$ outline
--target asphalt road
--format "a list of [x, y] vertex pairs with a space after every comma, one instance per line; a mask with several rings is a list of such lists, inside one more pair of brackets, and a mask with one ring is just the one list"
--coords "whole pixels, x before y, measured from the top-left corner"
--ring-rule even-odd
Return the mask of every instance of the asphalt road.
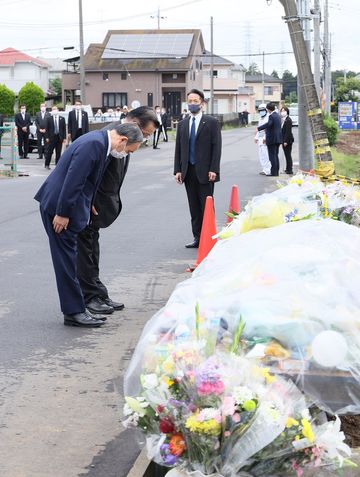
[[[102, 329], [88, 330], [64, 327], [59, 305], [47, 240], [33, 196], [47, 175], [35, 153], [30, 160], [20, 160], [19, 169], [28, 172], [30, 176], [13, 179], [0, 179], [0, 413], [0, 477], [122, 477], [126, 475], [139, 451], [132, 432], [124, 431], [120, 423], [122, 404], [122, 377], [145, 322], [164, 304], [177, 282], [190, 278], [184, 269], [196, 260], [196, 251], [184, 249], [184, 244], [192, 239], [189, 215], [184, 187], [176, 184], [172, 175], [174, 142], [160, 143], [160, 150], [145, 148], [133, 155], [122, 191], [123, 209], [121, 216], [110, 228], [101, 232], [102, 255], [101, 260], [102, 277], [109, 286], [112, 298], [125, 302], [125, 309], [112, 315]], [[256, 147], [253, 142], [254, 128], [228, 130], [223, 133], [223, 149], [221, 182], [215, 186], [215, 204], [218, 227], [227, 221], [224, 213], [228, 208], [231, 186], [237, 183], [242, 207], [254, 195], [276, 189], [276, 179], [260, 176]]]

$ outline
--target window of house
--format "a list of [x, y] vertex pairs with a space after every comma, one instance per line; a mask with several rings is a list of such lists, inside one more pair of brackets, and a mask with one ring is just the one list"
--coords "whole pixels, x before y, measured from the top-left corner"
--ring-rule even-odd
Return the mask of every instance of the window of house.
[[109, 79], [109, 73], [103, 72], [103, 79], [104, 81], [108, 81]]
[[102, 96], [103, 100], [101, 105], [105, 108], [113, 108], [120, 105], [121, 106], [127, 105], [127, 93], [103, 93]]
[[121, 80], [126, 80], [128, 75], [127, 76], [127, 72], [121, 72]]
[[147, 104], [149, 107], [153, 107], [153, 93], [148, 93], [147, 96]]
[[264, 86], [264, 94], [268, 96], [274, 95], [273, 94], [273, 87], [269, 86]]
[[213, 70], [213, 77], [216, 78], [218, 77], [218, 71], [217, 70]]

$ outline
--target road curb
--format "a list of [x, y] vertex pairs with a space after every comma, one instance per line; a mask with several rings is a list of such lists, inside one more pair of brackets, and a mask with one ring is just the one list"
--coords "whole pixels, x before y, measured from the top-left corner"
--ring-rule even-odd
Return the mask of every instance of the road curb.
[[133, 465], [128, 474], [127, 473], [127, 477], [143, 477], [146, 472], [146, 471], [150, 464], [150, 462], [146, 454], [146, 448], [143, 448]]

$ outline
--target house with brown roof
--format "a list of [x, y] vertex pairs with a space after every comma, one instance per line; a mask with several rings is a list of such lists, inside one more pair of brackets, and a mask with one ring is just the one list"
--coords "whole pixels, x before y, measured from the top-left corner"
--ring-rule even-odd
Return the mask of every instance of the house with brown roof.
[[32, 82], [39, 86], [45, 93], [48, 89], [49, 85], [49, 65], [44, 61], [30, 56], [20, 51], [13, 48], [7, 48], [0, 51], [0, 84], [5, 84], [6, 86], [17, 94], [24, 85], [28, 82]]
[[261, 75], [263, 74], [246, 74], [245, 81], [248, 88], [253, 92], [255, 100], [255, 110], [250, 110], [251, 114], [252, 113], [256, 112], [256, 108], [262, 103], [272, 102], [278, 106], [279, 106], [282, 98], [283, 86], [283, 80], [272, 76], [267, 74]]
[[[202, 63], [202, 58], [204, 50], [204, 43], [201, 30], [197, 29], [163, 29], [159, 30], [112, 30], [108, 32], [103, 42], [96, 44], [90, 44], [84, 57], [85, 73], [86, 102], [91, 105], [94, 110], [101, 108], [104, 112], [109, 108], [127, 105], [130, 109], [142, 105], [147, 105], [152, 107], [156, 105], [164, 106], [171, 117], [176, 118], [180, 117], [182, 110], [186, 103], [186, 92], [192, 88], [202, 89], [203, 84]], [[73, 103], [80, 93], [80, 76], [78, 71], [68, 71], [63, 73], [63, 95], [65, 104]]]

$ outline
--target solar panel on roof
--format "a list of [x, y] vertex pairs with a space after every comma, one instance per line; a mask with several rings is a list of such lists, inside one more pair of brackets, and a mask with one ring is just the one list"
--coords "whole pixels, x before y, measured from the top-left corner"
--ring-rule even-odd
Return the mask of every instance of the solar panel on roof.
[[179, 57], [187, 57], [192, 43], [193, 34], [160, 34], [112, 34], [106, 46], [102, 55], [102, 59], [115, 59], [138, 58], [156, 58]]

